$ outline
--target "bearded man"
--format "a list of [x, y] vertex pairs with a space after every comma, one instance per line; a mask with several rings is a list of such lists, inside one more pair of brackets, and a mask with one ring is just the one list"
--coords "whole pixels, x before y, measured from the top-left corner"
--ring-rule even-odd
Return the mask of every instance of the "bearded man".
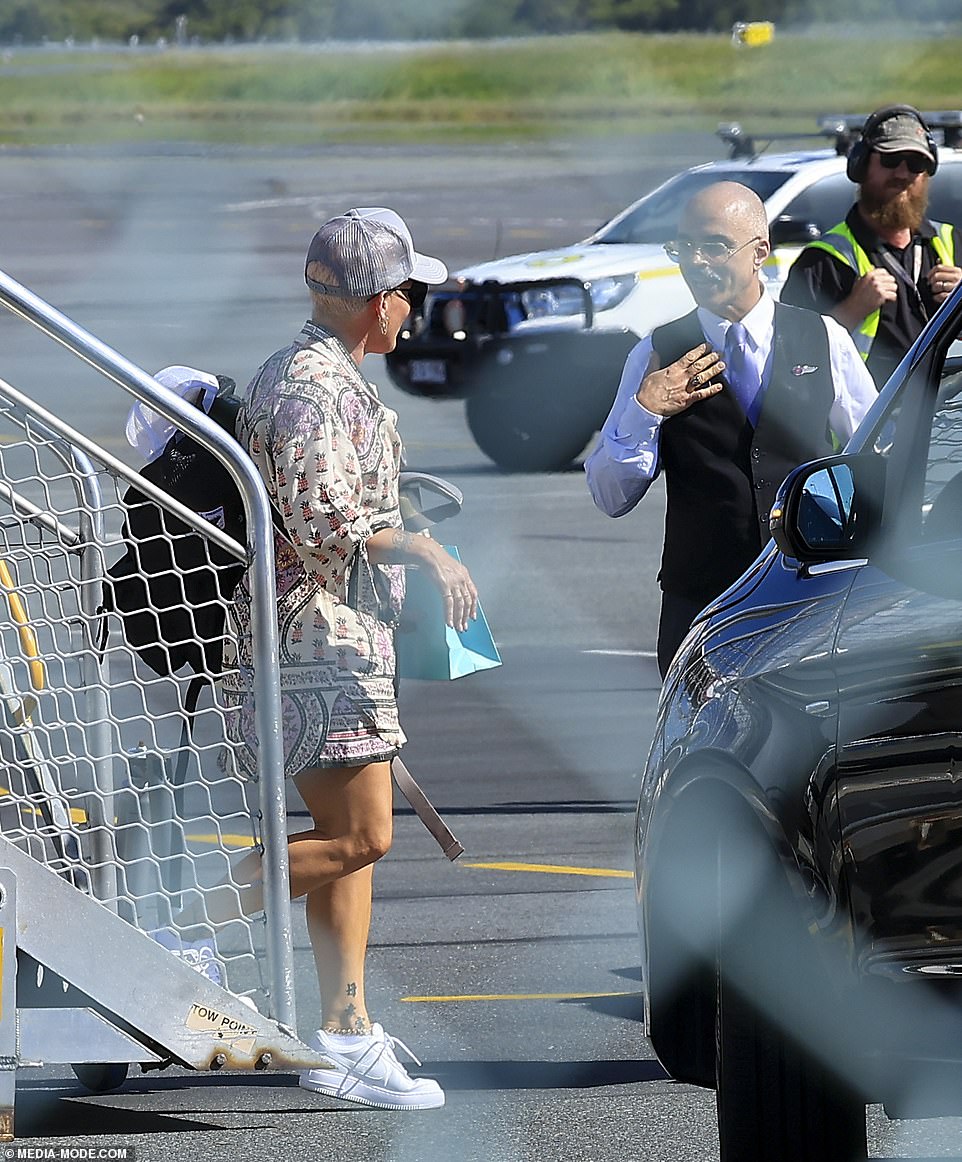
[[877, 385], [881, 388], [933, 314], [962, 278], [962, 270], [956, 264], [955, 228], [926, 218], [929, 180], [938, 167], [938, 149], [920, 113], [909, 105], [895, 105], [878, 109], [868, 119], [847, 160], [847, 175], [859, 188], [859, 196], [844, 221], [804, 248], [792, 267], [780, 297], [782, 301], [831, 315], [850, 333]]

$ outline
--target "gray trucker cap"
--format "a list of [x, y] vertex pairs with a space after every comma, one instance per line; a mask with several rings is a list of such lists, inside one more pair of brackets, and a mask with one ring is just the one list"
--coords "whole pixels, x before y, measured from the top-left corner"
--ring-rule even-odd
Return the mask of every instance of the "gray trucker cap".
[[[384, 207], [362, 207], [348, 210], [324, 223], [313, 237], [305, 262], [305, 281], [317, 293], [341, 297], [368, 298], [378, 293], [396, 288], [409, 279], [435, 286], [445, 282], [448, 276], [447, 268], [440, 260], [420, 254], [415, 250], [409, 229], [397, 213]], [[307, 276], [307, 266], [316, 261], [324, 267], [328, 281], [322, 283]]]

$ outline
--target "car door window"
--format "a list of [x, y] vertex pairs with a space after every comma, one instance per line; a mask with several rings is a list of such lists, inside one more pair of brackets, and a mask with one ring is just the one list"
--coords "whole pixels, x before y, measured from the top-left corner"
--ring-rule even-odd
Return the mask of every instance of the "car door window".
[[782, 213], [792, 218], [815, 223], [822, 234], [842, 221], [855, 200], [856, 188], [843, 172], [825, 177], [814, 183], [792, 200]]
[[930, 182], [928, 215], [938, 221], [946, 221], [962, 227], [962, 163], [943, 162]]
[[943, 377], [932, 420], [923, 491], [922, 512], [922, 535], [926, 541], [956, 540], [962, 538], [962, 370]]
[[721, 180], [731, 180], [751, 188], [764, 202], [792, 175], [786, 170], [767, 171], [763, 169], [742, 167], [728, 171], [718, 168], [686, 172], [669, 181], [642, 199], [600, 230], [594, 240], [598, 243], [611, 244], [663, 243], [675, 237], [681, 209], [694, 196], [712, 184]]
[[915, 393], [912, 383], [904, 384], [862, 449], [887, 459], [897, 456], [909, 470], [899, 474], [896, 496], [887, 486], [888, 502], [898, 517], [887, 522], [890, 532], [898, 531], [889, 548], [901, 552], [916, 553], [926, 546], [948, 548], [962, 545], [962, 360], [952, 357], [942, 366], [937, 396], [924, 409], [924, 422], [919, 415], [919, 406], [930, 392], [921, 379], [916, 383], [924, 392]]

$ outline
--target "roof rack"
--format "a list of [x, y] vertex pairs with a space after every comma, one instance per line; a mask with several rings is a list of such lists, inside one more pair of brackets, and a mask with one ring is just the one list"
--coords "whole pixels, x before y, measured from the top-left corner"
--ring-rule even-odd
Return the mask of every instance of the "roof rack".
[[[962, 142], [962, 110], [942, 110], [938, 111], [920, 111], [922, 118], [938, 144], [951, 148], [958, 148]], [[826, 135], [834, 133], [837, 138], [845, 136], [850, 137], [850, 145], [860, 134], [863, 126], [868, 118], [868, 114], [843, 114], [826, 116], [819, 118], [819, 126]]]
[[824, 128], [817, 132], [800, 132], [773, 134], [767, 134], [762, 137], [746, 134], [738, 123], [721, 123], [716, 133], [729, 148], [729, 157], [733, 160], [739, 159], [754, 160], [776, 141], [791, 141], [814, 140], [821, 142], [827, 137], [835, 136], [835, 150], [841, 155], [846, 154], [854, 138], [846, 137], [843, 146], [841, 143], [845, 133], [844, 126], [838, 125], [831, 129]]
[[[728, 145], [730, 159], [755, 159], [771, 144], [777, 141], [789, 141], [833, 139], [837, 156], [846, 156], [857, 139], [869, 115], [864, 114], [828, 114], [818, 118], [818, 131], [810, 133], [793, 133], [767, 134], [762, 137], [746, 134], [738, 123], [721, 123], [716, 134]], [[959, 148], [962, 144], [962, 110], [944, 110], [940, 111], [922, 111], [922, 117], [938, 143], [948, 148]]]

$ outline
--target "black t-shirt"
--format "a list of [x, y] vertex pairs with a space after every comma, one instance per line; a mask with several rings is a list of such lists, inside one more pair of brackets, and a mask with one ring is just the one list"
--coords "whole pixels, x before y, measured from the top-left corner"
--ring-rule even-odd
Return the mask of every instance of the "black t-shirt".
[[[889, 245], [876, 236], [853, 205], [845, 220], [859, 245], [867, 252], [874, 266], [891, 271], [890, 262], [896, 263], [906, 274], [908, 279], [897, 277], [897, 299], [882, 305], [877, 333], [866, 365], [877, 385], [881, 388], [937, 308], [926, 276], [940, 261], [931, 243], [936, 231], [929, 221], [925, 221], [904, 251]], [[782, 301], [829, 315], [836, 304], [848, 297], [858, 276], [854, 270], [819, 248], [806, 247], [792, 266], [780, 296]], [[913, 281], [917, 254], [921, 259], [915, 291], [909, 284]]]

